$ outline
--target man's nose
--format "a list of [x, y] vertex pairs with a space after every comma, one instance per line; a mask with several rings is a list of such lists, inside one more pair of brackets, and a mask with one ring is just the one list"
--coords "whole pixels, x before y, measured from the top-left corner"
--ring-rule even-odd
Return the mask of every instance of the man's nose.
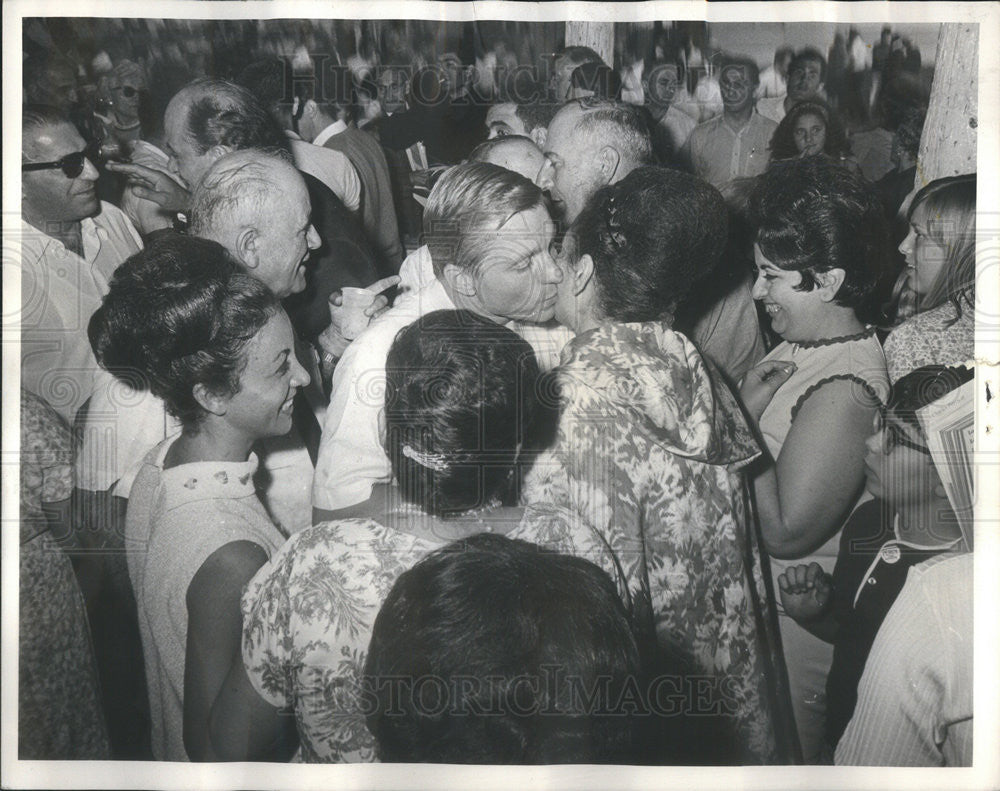
[[560, 283], [563, 278], [563, 272], [556, 262], [553, 256], [549, 255], [546, 258], [546, 264], [544, 274], [547, 283], [556, 284]]
[[311, 224], [307, 236], [307, 245], [310, 250], [318, 249], [322, 244], [322, 240], [314, 226]]
[[553, 187], [554, 183], [553, 179], [554, 169], [550, 160], [546, 159], [541, 168], [536, 178], [536, 183], [539, 188], [543, 190], [549, 190]]
[[94, 164], [90, 160], [89, 158], [84, 158], [84, 165], [79, 178], [89, 181], [97, 181], [99, 178], [99, 172]]

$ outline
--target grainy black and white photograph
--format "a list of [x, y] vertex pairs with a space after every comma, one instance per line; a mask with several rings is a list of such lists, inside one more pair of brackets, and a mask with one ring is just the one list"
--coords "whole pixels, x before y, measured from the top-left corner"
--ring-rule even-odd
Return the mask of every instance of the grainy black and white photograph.
[[999, 782], [997, 625], [984, 608], [998, 599], [997, 412], [1000, 309], [997, 4], [703, 3], [197, 3], [38, 4], [4, 4], [3, 411], [3, 787], [149, 788], [736, 787], [994, 788]]

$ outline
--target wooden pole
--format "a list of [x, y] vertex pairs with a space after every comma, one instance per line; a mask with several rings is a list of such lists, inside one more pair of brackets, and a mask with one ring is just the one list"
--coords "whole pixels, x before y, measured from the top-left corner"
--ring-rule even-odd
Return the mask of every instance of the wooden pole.
[[970, 23], [950, 23], [941, 25], [935, 59], [933, 80], [928, 109], [920, 144], [915, 188], [917, 189], [938, 178], [975, 172], [977, 167], [977, 139], [978, 117], [977, 103], [978, 75], [978, 25]]
[[566, 29], [565, 42], [566, 46], [588, 46], [597, 52], [607, 65], [614, 67], [614, 22], [590, 22], [566, 21]]

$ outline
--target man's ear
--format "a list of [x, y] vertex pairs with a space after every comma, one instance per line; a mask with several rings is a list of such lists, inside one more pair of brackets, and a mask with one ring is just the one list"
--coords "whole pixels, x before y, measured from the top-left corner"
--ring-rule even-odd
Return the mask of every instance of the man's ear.
[[314, 120], [319, 110], [318, 106], [313, 99], [307, 99], [304, 106], [302, 114], [302, 118], [309, 118], [310, 120]]
[[846, 271], [841, 268], [834, 268], [825, 272], [820, 272], [814, 273], [814, 278], [818, 285], [821, 299], [826, 302], [832, 302], [846, 278]]
[[218, 416], [225, 415], [228, 408], [229, 398], [212, 393], [204, 384], [200, 383], [193, 386], [192, 394], [198, 404], [209, 413]]
[[446, 264], [442, 272], [446, 285], [453, 291], [466, 297], [471, 298], [476, 296], [478, 292], [478, 287], [474, 276], [469, 270], [459, 267], [453, 264]]
[[528, 136], [538, 147], [544, 151], [544, 148], [547, 137], [547, 127], [543, 126], [539, 126], [531, 130]]
[[226, 154], [231, 153], [233, 149], [227, 145], [214, 145], [207, 153], [211, 156], [211, 162], [213, 163]]
[[621, 155], [618, 150], [609, 145], [601, 147], [597, 155], [597, 162], [604, 179], [604, 184], [610, 184], [614, 182], [621, 160]]
[[253, 227], [243, 227], [239, 232], [236, 239], [234, 249], [235, 256], [245, 269], [251, 270], [256, 269], [259, 264], [259, 235], [257, 229]]
[[572, 268], [572, 272], [571, 276], [573, 280], [574, 294], [579, 295], [586, 289], [594, 274], [594, 263], [592, 258], [589, 254], [585, 254], [580, 257]]

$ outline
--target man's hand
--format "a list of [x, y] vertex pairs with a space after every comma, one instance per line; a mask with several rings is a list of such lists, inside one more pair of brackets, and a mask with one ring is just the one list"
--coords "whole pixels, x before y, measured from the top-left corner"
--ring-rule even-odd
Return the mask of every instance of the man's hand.
[[345, 303], [343, 294], [340, 290], [331, 292], [329, 299], [330, 324], [319, 337], [319, 344], [324, 354], [339, 358], [353, 339], [366, 329], [372, 320], [388, 309], [388, 299], [382, 292], [387, 290], [398, 284], [401, 279], [397, 276], [390, 276], [374, 283], [365, 289], [351, 289], [352, 298]]
[[778, 577], [779, 590], [782, 604], [787, 614], [798, 622], [809, 622], [821, 616], [826, 609], [831, 599], [832, 589], [832, 580], [817, 562], [802, 564], [789, 568]]
[[191, 197], [189, 191], [179, 183], [168, 173], [141, 165], [128, 163], [108, 162], [105, 168], [112, 172], [124, 174], [127, 178], [130, 186], [137, 197], [152, 201], [168, 211], [185, 211], [190, 208]]

